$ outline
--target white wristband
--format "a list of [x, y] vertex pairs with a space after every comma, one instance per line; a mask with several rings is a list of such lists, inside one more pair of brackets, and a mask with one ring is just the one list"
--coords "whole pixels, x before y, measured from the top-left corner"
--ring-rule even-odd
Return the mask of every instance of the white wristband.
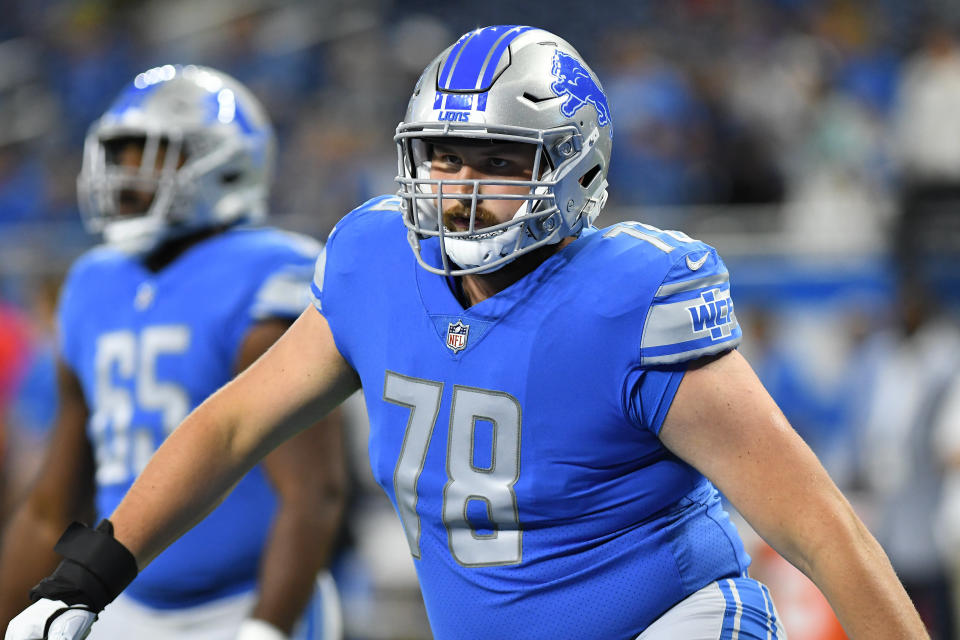
[[236, 640], [289, 640], [287, 635], [273, 625], [260, 619], [248, 618], [241, 623]]

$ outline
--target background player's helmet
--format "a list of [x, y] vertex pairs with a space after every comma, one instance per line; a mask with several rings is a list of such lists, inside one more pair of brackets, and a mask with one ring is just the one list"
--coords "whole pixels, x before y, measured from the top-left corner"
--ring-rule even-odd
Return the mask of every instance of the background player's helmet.
[[[598, 79], [570, 44], [550, 32], [523, 26], [494, 26], [468, 32], [426, 67], [416, 86], [404, 120], [399, 124], [395, 138], [398, 149], [400, 196], [409, 240], [420, 264], [431, 272], [453, 275], [494, 271], [520, 255], [579, 233], [596, 218], [605, 202], [612, 133], [610, 109]], [[524, 182], [487, 180], [430, 180], [431, 140], [439, 138], [454, 142], [458, 138], [522, 142], [538, 146], [528, 194], [478, 197], [486, 184], [524, 185]], [[478, 199], [517, 199], [518, 211], [511, 221], [475, 231], [448, 231], [439, 221], [438, 210], [442, 193], [450, 194], [450, 185], [471, 185], [473, 196], [458, 194], [457, 200], [471, 200], [471, 229]], [[438, 237], [444, 266], [437, 268], [425, 262], [421, 254], [422, 240]]]
[[[240, 83], [224, 73], [206, 67], [169, 65], [142, 72], [123, 90], [105, 114], [91, 125], [85, 141], [83, 163], [78, 179], [79, 204], [88, 230], [103, 234], [106, 241], [133, 250], [146, 250], [169, 238], [216, 225], [244, 221], [258, 221], [265, 216], [275, 152], [275, 136], [266, 112], [254, 96]], [[116, 162], [114, 149], [119, 141], [142, 140], [143, 152], [139, 169], [122, 166]], [[119, 206], [125, 191], [153, 192], [152, 198], [143, 211], [131, 212]]]

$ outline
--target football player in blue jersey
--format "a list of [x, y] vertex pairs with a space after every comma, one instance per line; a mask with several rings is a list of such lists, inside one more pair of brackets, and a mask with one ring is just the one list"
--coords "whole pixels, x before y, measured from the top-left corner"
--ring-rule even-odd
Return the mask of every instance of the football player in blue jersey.
[[104, 605], [265, 453], [362, 386], [371, 422], [369, 450], [372, 467], [403, 523], [434, 634], [440, 639], [781, 639], [785, 635], [767, 587], [748, 577], [749, 558], [717, 495], [720, 488], [759, 533], [822, 588], [852, 638], [925, 638], [921, 622], [881, 549], [736, 351], [740, 337], [726, 268], [714, 249], [683, 234], [632, 222], [597, 230], [592, 224], [604, 205], [613, 126], [602, 86], [574, 49], [552, 32], [504, 25], [468, 32], [426, 67], [397, 132], [400, 196], [376, 198], [346, 216], [332, 232], [313, 278], [314, 308], [306, 310], [271, 351], [194, 411], [158, 452], [118, 507], [99, 529], [70, 529], [59, 543], [67, 559], [32, 592], [37, 601], [10, 625], [6, 640], [24, 640], [48, 627], [79, 639]]
[[[263, 107], [243, 85], [219, 71], [197, 66], [165, 66], [140, 73], [89, 131], [77, 185], [87, 226], [107, 241], [78, 259], [69, 272], [59, 305], [59, 417], [40, 478], [8, 527], [2, 548], [0, 601], [4, 624], [26, 604], [30, 587], [57, 564], [52, 544], [71, 520], [110, 515], [156, 449], [191, 409], [267, 350], [309, 304], [309, 286], [320, 245], [308, 238], [256, 225], [265, 215], [274, 151], [274, 132]], [[334, 640], [340, 636], [338, 598], [325, 567], [339, 524], [346, 486], [339, 424], [333, 415], [278, 448], [236, 482], [236, 489], [189, 534], [165, 551], [104, 613], [91, 638], [101, 639]], [[203, 477], [183, 492], [202, 492]]]

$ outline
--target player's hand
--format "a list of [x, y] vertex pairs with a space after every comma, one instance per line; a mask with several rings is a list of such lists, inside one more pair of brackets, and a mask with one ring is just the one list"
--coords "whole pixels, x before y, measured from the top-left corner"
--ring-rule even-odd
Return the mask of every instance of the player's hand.
[[93, 622], [98, 618], [95, 613], [80, 605], [70, 606], [61, 601], [45, 599], [39, 600], [24, 610], [9, 623], [3, 640], [82, 640], [87, 637]]
[[78, 523], [71, 524], [53, 549], [64, 558], [51, 575], [45, 578], [30, 591], [30, 599], [35, 602], [11, 621], [6, 630], [5, 640], [84, 640], [98, 615], [137, 575], [136, 560], [129, 550], [113, 537], [113, 528], [109, 520], [103, 520], [95, 530]]
[[253, 618], [247, 618], [241, 625], [236, 640], [288, 640], [288, 636], [279, 629], [271, 624], [265, 621]]

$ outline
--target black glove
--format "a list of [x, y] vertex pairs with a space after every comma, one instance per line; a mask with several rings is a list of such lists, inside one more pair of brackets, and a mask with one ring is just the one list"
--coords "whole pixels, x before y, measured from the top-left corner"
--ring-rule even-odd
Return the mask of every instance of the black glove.
[[30, 591], [31, 601], [35, 602], [41, 599], [59, 600], [69, 605], [84, 605], [97, 614], [108, 604], [115, 599], [136, 576], [138, 571], [135, 559], [128, 549], [113, 537], [113, 527], [109, 520], [103, 519], [95, 530], [74, 521], [68, 528], [53, 549], [65, 558], [51, 575], [43, 580]]

